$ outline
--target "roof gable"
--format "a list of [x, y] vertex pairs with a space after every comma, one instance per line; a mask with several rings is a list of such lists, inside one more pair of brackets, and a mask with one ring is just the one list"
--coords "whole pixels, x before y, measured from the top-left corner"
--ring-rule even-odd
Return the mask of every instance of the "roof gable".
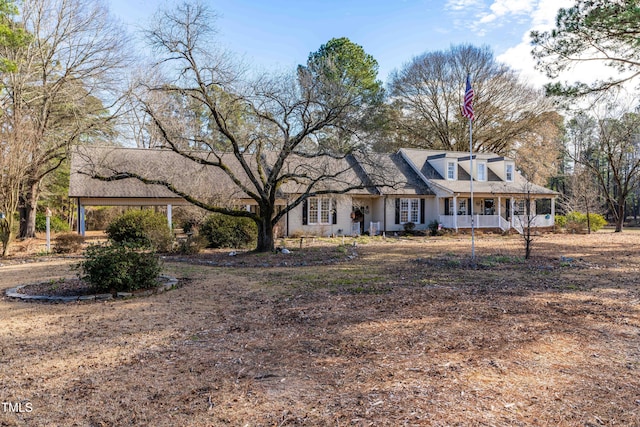
[[[471, 157], [468, 152], [440, 151], [434, 150], [402, 149], [398, 151], [406, 158], [408, 163], [413, 165], [430, 187], [434, 190], [444, 191], [450, 194], [470, 192], [470, 174], [459, 162], [467, 162], [467, 168], [470, 159], [487, 161], [487, 181], [481, 181], [473, 180], [474, 191], [480, 193], [507, 194], [511, 195], [524, 194], [528, 192], [533, 194], [550, 196], [557, 195], [556, 192], [528, 182], [521, 174], [514, 170], [514, 180], [508, 182], [504, 180], [492, 169], [492, 165], [504, 165], [504, 161], [513, 162], [510, 158], [499, 156], [493, 153], [476, 153]], [[453, 180], [446, 179], [437, 171], [431, 162], [442, 162], [446, 159], [454, 159], [458, 162], [457, 179]]]

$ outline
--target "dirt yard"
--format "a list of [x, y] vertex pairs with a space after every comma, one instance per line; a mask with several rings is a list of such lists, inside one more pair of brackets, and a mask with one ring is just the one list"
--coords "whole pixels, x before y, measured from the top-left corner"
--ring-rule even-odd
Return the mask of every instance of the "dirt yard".
[[[534, 241], [533, 259], [525, 262], [519, 237], [479, 236], [476, 240], [477, 262], [471, 263], [469, 236], [377, 241], [316, 242], [302, 249], [290, 241], [291, 254], [249, 255], [206, 254], [192, 259], [166, 262], [166, 271], [184, 279], [182, 288], [145, 298], [89, 303], [55, 304], [27, 303], [5, 299], [0, 300], [0, 426], [606, 426], [640, 426], [640, 233], [629, 231], [619, 234], [606, 231], [589, 236], [545, 235]], [[74, 276], [68, 267], [78, 260], [24, 256], [0, 262], [0, 289], [26, 283]]]

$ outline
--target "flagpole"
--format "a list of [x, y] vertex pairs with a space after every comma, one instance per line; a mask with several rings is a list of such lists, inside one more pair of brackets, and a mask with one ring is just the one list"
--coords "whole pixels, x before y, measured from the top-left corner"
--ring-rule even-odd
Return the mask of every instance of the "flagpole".
[[475, 262], [475, 255], [474, 212], [473, 208], [474, 204], [473, 195], [473, 157], [472, 122], [474, 118], [473, 103], [474, 92], [471, 85], [470, 72], [467, 75], [463, 106], [462, 107], [462, 116], [469, 118], [469, 151], [470, 155], [469, 159], [470, 163], [470, 204], [471, 226], [471, 253], [472, 261]]
[[474, 216], [473, 183], [473, 160], [472, 137], [472, 120], [470, 117], [469, 122], [469, 141], [470, 163], [470, 203], [471, 207], [470, 211], [471, 217], [471, 254], [472, 260], [475, 260], [475, 247], [474, 224]]

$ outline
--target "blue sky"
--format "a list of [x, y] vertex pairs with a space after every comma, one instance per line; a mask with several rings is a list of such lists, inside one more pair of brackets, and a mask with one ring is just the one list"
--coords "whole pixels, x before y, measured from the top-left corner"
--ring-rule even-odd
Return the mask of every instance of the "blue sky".
[[[216, 25], [219, 31], [219, 41], [230, 50], [241, 56], [256, 68], [264, 70], [287, 70], [305, 62], [309, 53], [317, 49], [333, 37], [347, 37], [375, 57], [380, 66], [379, 78], [386, 82], [389, 73], [423, 52], [446, 49], [455, 44], [470, 43], [477, 45], [489, 45], [500, 60], [520, 71], [525, 79], [537, 86], [546, 80], [533, 70], [533, 61], [529, 56], [528, 34], [531, 29], [546, 29], [552, 26], [557, 10], [571, 5], [572, 0], [446, 0], [442, 1], [424, 0], [296, 0], [200, 0], [220, 15]], [[160, 7], [165, 8], [177, 3], [171, 0], [107, 0], [111, 12], [133, 31], [151, 20], [154, 13]]]

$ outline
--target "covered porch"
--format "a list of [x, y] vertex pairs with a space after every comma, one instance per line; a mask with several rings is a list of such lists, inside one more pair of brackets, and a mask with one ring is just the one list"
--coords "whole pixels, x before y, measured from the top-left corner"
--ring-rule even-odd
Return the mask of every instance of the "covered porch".
[[439, 210], [445, 214], [439, 214], [439, 222], [443, 228], [458, 230], [474, 228], [497, 229], [504, 231], [514, 229], [521, 233], [524, 228], [531, 227], [542, 228], [553, 227], [555, 215], [555, 197], [536, 197], [524, 195], [518, 195], [502, 196], [504, 195], [475, 195], [472, 200], [468, 195], [457, 195], [453, 197], [441, 198], [438, 202]]
[[112, 206], [135, 207], [162, 207], [166, 209], [167, 222], [170, 230], [173, 228], [172, 223], [173, 222], [172, 215], [174, 206], [185, 206], [190, 204], [182, 198], [174, 197], [142, 198], [118, 198], [114, 197], [104, 198], [82, 197], [77, 197], [78, 220], [77, 225], [77, 233], [85, 237], [86, 229], [86, 207], [93, 206]]

